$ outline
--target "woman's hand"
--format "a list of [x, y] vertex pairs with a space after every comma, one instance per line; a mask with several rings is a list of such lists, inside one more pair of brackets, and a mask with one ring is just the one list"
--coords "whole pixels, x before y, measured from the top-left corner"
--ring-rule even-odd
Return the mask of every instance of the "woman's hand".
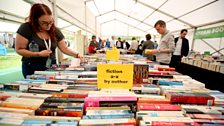
[[39, 55], [37, 56], [42, 57], [49, 57], [52, 52], [51, 50], [43, 50], [37, 54]]
[[78, 53], [76, 58], [79, 58], [81, 62], [86, 62], [85, 58], [80, 54]]

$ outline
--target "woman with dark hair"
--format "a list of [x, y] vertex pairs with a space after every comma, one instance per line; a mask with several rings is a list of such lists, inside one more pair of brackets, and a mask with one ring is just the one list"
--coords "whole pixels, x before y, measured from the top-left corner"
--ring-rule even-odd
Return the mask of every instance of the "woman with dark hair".
[[50, 67], [51, 64], [56, 64], [55, 50], [57, 46], [63, 53], [78, 58], [83, 58], [80, 54], [73, 51], [67, 47], [65, 41], [64, 36], [58, 28], [56, 28], [54, 22], [50, 8], [44, 4], [37, 3], [32, 6], [30, 12], [29, 16], [26, 18], [26, 22], [22, 24], [21, 25], [17, 31], [15, 47], [17, 53], [23, 56], [22, 59], [22, 68], [23, 76], [26, 78], [27, 75], [31, 75], [36, 71], [41, 71], [45, 70]]

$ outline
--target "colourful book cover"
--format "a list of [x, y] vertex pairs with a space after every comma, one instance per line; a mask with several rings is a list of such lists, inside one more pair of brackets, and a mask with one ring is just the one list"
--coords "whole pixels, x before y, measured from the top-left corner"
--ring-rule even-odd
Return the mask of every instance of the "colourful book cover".
[[140, 104], [137, 104], [137, 107], [139, 111], [144, 110], [159, 111], [181, 111], [181, 109], [180, 105], [168, 104], [149, 104], [145, 103], [147, 104], [142, 103], [138, 103]]
[[139, 84], [148, 83], [148, 72], [149, 66], [144, 64], [134, 64], [134, 73], [133, 80], [133, 84]]

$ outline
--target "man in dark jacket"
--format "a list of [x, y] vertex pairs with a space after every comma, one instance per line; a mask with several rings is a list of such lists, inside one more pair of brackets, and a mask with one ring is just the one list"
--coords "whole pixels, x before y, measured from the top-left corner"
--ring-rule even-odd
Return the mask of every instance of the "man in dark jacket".
[[170, 67], [172, 67], [176, 68], [179, 63], [181, 62], [181, 58], [184, 56], [187, 56], [189, 51], [189, 43], [188, 39], [185, 38], [185, 35], [186, 37], [188, 31], [186, 30], [188, 29], [182, 29], [180, 33], [180, 36], [176, 38], [175, 39], [175, 51], [173, 53], [170, 64]]
[[144, 57], [147, 57], [147, 59], [152, 60], [154, 60], [154, 58], [152, 54], [145, 54], [145, 50], [148, 49], [154, 49], [154, 44], [151, 40], [151, 36], [152, 35], [148, 34], [144, 37], [146, 37], [146, 41], [143, 43], [142, 48], [143, 52], [142, 53]]

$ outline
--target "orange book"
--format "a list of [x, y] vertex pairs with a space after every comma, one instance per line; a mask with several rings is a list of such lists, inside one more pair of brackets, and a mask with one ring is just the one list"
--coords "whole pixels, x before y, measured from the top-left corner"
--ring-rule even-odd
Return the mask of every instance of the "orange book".
[[142, 103], [153, 104], [170, 104], [171, 103], [169, 99], [159, 99], [145, 98], [139, 98], [138, 101], [138, 103]]
[[52, 97], [56, 97], [69, 98], [84, 98], [88, 96], [88, 94], [63, 94], [55, 93], [57, 94], [52, 94]]
[[40, 106], [27, 105], [16, 103], [8, 103], [4, 102], [0, 104], [1, 107], [16, 108], [21, 109], [26, 109], [35, 110]]

